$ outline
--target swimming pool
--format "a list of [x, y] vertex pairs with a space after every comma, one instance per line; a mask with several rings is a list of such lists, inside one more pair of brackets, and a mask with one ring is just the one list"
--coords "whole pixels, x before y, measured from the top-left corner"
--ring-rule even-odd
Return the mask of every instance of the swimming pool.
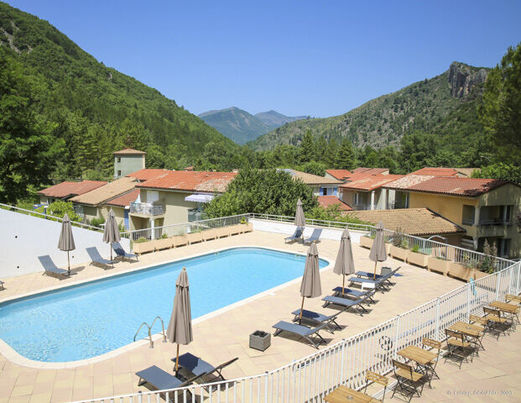
[[[129, 273], [119, 275], [11, 301], [0, 303], [0, 337], [21, 355], [32, 360], [47, 362], [63, 362], [87, 359], [109, 352], [132, 342], [135, 332], [143, 321], [151, 322], [158, 314], [164, 319], [166, 328], [171, 314], [176, 279], [182, 267], [186, 267], [189, 275], [192, 319], [196, 318], [302, 276], [305, 263], [305, 256], [266, 249], [241, 247], [176, 261]], [[320, 258], [320, 268], [327, 266], [328, 262]], [[153, 331], [158, 333], [161, 328], [158, 322]], [[142, 329], [141, 338], [147, 334]]]

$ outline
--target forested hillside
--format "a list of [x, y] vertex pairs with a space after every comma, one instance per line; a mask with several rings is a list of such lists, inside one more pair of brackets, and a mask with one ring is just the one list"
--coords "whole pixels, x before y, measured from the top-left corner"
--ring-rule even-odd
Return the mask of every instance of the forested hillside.
[[301, 120], [287, 124], [259, 138], [250, 144], [254, 150], [266, 150], [280, 144], [298, 144], [308, 129], [316, 140], [323, 135], [327, 141], [333, 139], [340, 143], [345, 137], [358, 147], [370, 146], [377, 148], [398, 144], [403, 136], [415, 132], [422, 132], [432, 134], [438, 137], [447, 137], [447, 142], [467, 143], [467, 136], [478, 137], [484, 132], [478, 120], [476, 107], [481, 98], [482, 89], [488, 69], [472, 67], [461, 63], [453, 63], [448, 71], [436, 77], [415, 83], [394, 93], [379, 97], [343, 115], [320, 119]]
[[47, 167], [48, 175], [41, 180], [88, 177], [95, 178], [109, 176], [112, 168], [112, 152], [123, 147], [135, 148], [147, 151], [147, 166], [175, 168], [193, 164], [203, 153], [205, 146], [235, 149], [236, 145], [194, 115], [185, 110], [156, 90], [99, 62], [47, 22], [0, 2], [0, 57], [5, 64], [4, 69], [18, 72], [21, 78], [13, 81], [24, 81], [28, 103], [35, 121], [47, 123], [39, 128], [41, 134], [51, 136], [58, 147]]

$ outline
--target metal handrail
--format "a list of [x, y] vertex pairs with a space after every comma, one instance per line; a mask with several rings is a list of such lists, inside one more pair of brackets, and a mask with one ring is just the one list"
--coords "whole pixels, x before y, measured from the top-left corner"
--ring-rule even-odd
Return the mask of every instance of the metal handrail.
[[160, 315], [156, 316], [152, 322], [150, 329], [152, 329], [155, 323], [158, 319], [160, 320], [162, 328], [163, 342], [164, 343], [168, 342], [167, 341], [167, 336], [165, 332], [164, 322], [160, 316], [158, 316]]
[[146, 324], [148, 331], [148, 335], [150, 343], [150, 348], [153, 348], [153, 341], [151, 335], [151, 328], [148, 324], [147, 322], [142, 322], [134, 336], [133, 340], [135, 343], [136, 339], [136, 338], [140, 331], [144, 324], [145, 326]]
[[159, 319], [162, 327], [163, 343], [167, 343], [167, 338], [164, 326], [164, 322], [160, 316], [158, 315], [153, 320], [151, 325], [150, 325], [146, 322], [142, 322], [134, 336], [133, 341], [135, 342], [137, 336], [144, 325], [147, 327], [149, 342], [150, 340], [150, 348], [154, 348], [154, 345], [151, 332], [154, 325], [157, 320]]

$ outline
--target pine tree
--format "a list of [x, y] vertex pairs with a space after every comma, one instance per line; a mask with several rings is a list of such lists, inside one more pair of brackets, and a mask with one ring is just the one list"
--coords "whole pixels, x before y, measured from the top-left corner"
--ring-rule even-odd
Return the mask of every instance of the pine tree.
[[347, 170], [353, 169], [356, 165], [356, 161], [355, 150], [350, 140], [344, 138], [339, 149], [336, 161], [336, 168], [341, 169], [349, 169]]
[[300, 163], [305, 163], [314, 160], [315, 154], [315, 146], [313, 138], [310, 130], [308, 129], [304, 135], [300, 144], [299, 157]]

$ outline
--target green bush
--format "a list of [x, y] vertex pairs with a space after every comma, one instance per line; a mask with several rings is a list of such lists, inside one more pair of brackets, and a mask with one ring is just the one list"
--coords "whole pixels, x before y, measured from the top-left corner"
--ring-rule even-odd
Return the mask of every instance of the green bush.
[[419, 253], [419, 249], [420, 249], [418, 244], [415, 244], [411, 249], [411, 251], [415, 253]]
[[[57, 200], [49, 205], [47, 209], [47, 214], [58, 217], [63, 217], [67, 213], [71, 221], [80, 221], [80, 217], [75, 213], [72, 202], [66, 202], [61, 200]], [[41, 207], [36, 211], [43, 212], [43, 207]]]
[[132, 242], [136, 243], [143, 243], [149, 241], [146, 238], [142, 237], [141, 237], [136, 240]]
[[105, 221], [104, 217], [99, 217], [101, 218], [94, 218], [90, 220], [90, 225], [96, 227], [101, 228], [101, 225], [105, 223]]

